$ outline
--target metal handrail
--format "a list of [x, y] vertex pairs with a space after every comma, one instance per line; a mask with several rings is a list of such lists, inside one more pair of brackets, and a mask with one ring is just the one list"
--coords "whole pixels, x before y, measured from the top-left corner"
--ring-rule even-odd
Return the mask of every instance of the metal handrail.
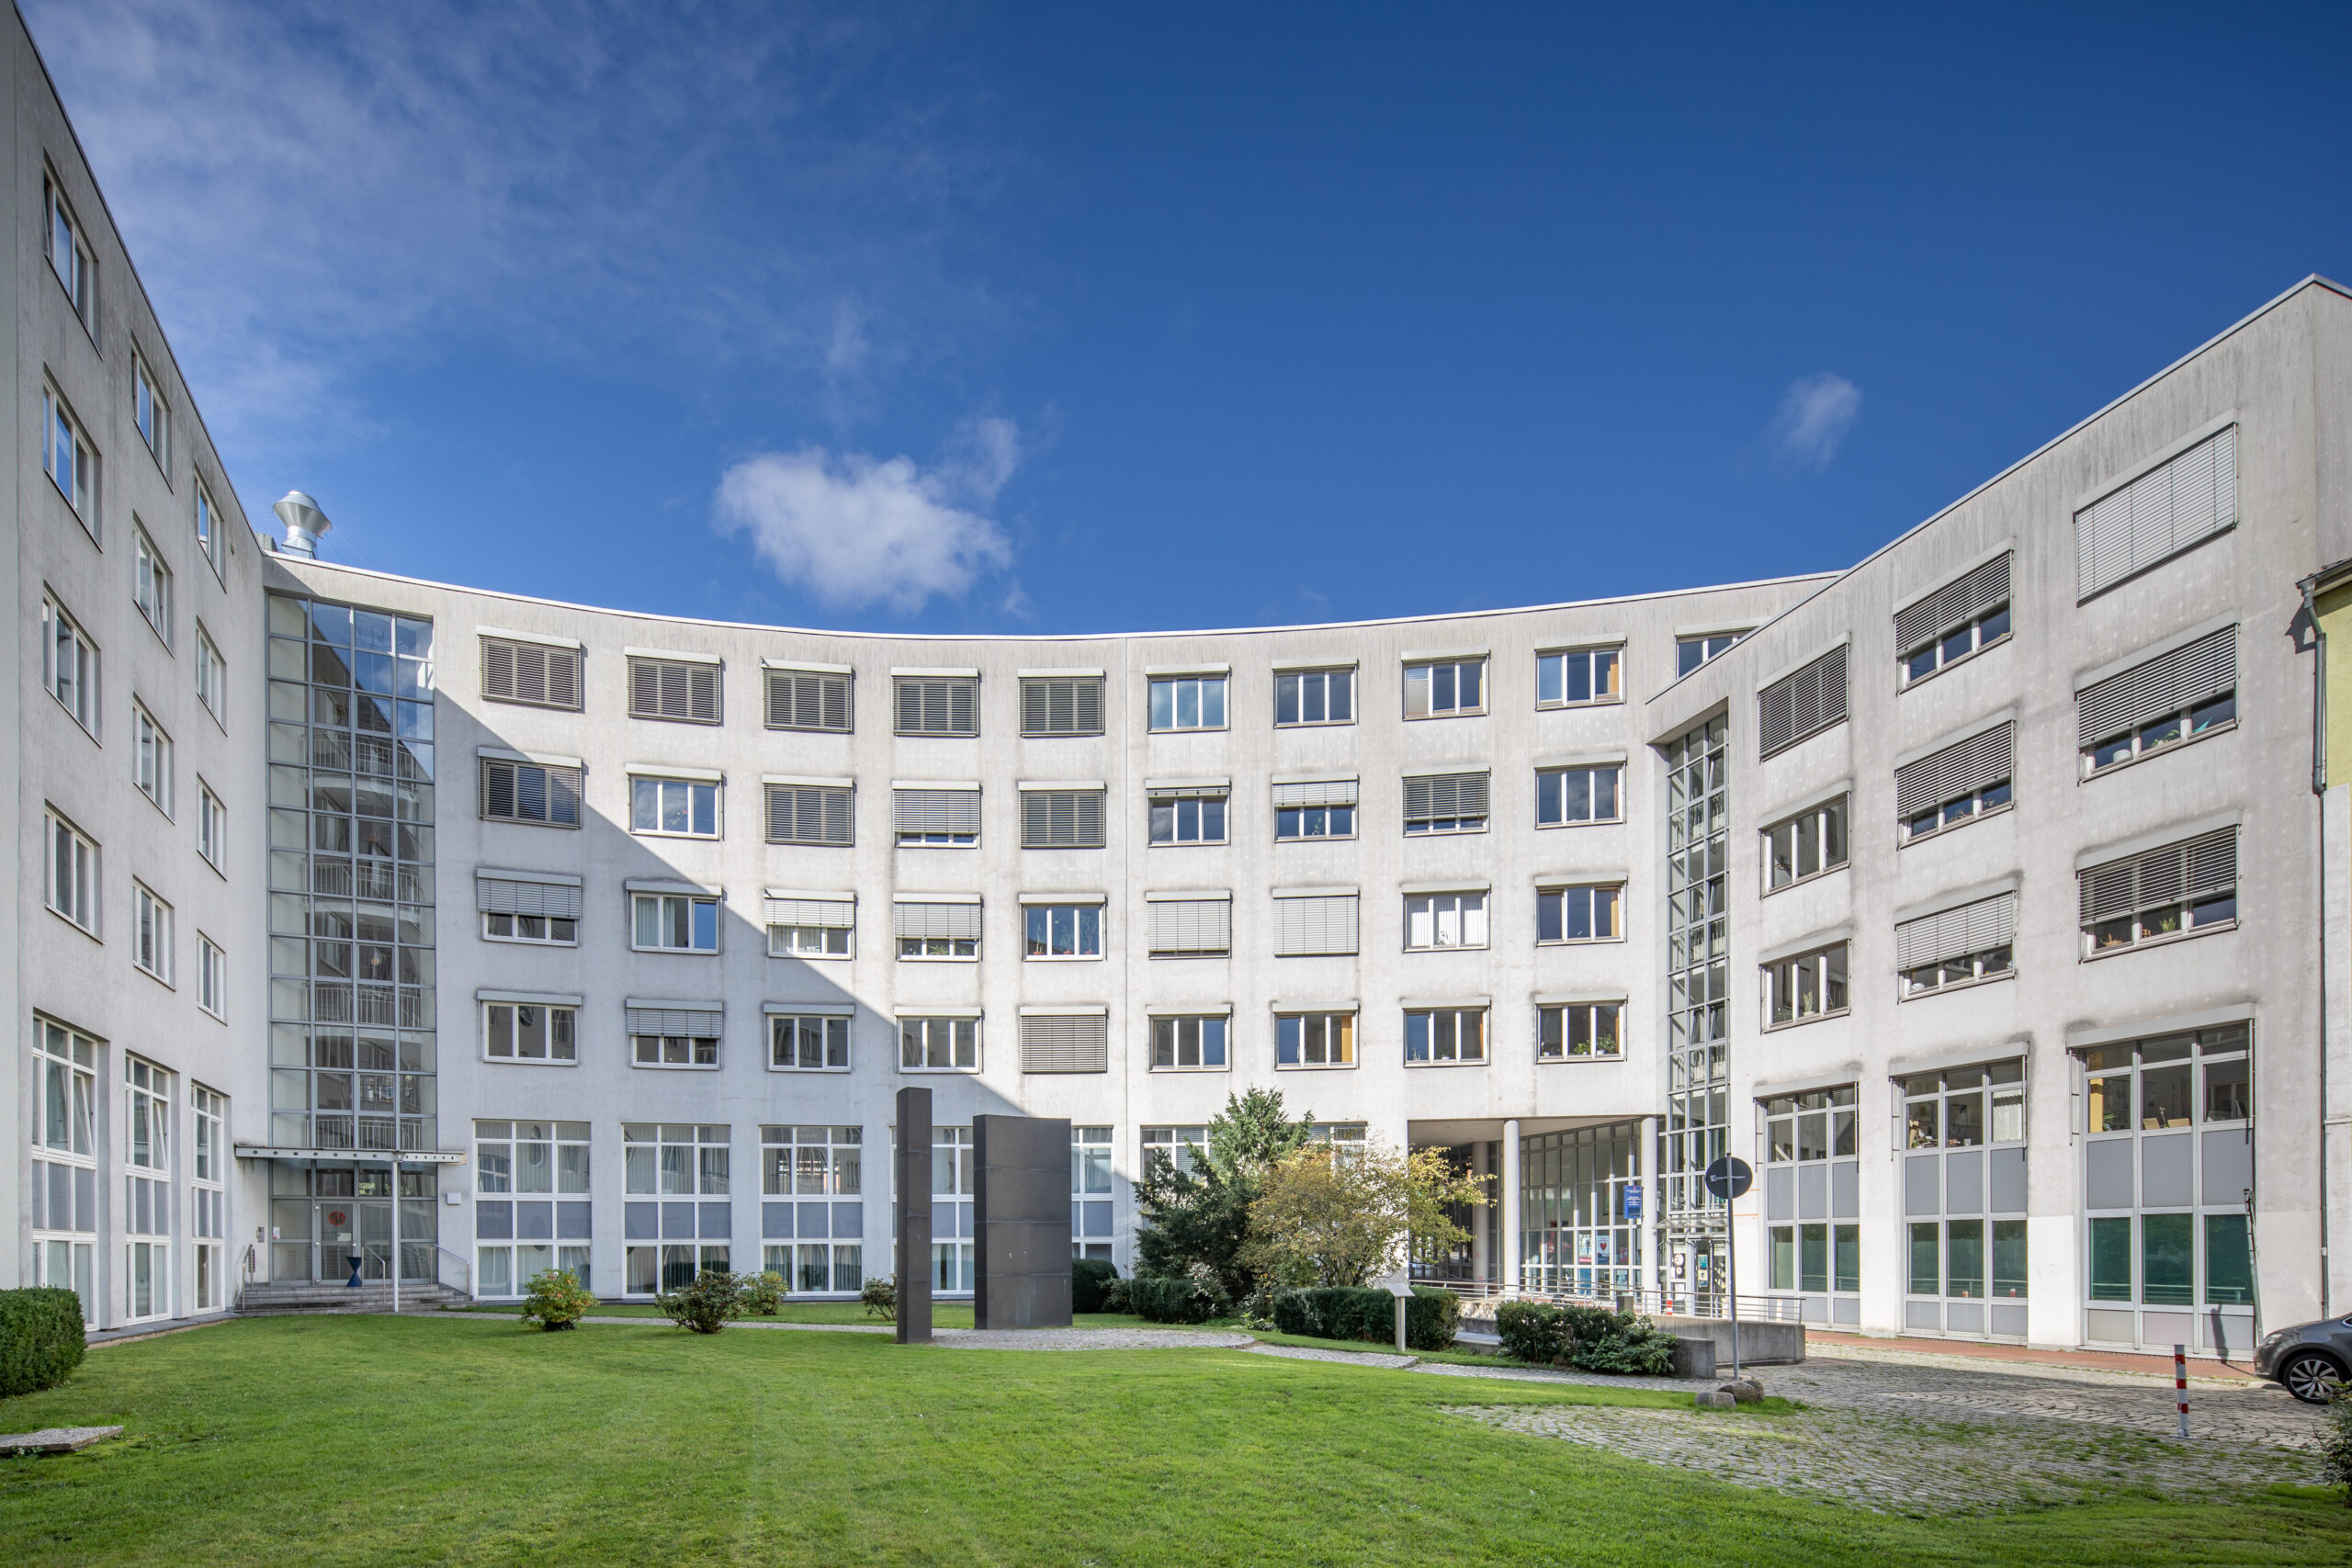
[[[461, 1270], [461, 1291], [470, 1301], [471, 1297], [470, 1280], [470, 1261], [463, 1255], [435, 1241], [435, 1245], [436, 1253], [455, 1259], [459, 1262]], [[446, 1284], [436, 1256], [436, 1266], [435, 1279], [436, 1285]]]
[[[1723, 1292], [1662, 1291], [1655, 1288], [1596, 1290], [1589, 1292], [1516, 1289], [1490, 1281], [1427, 1281], [1453, 1292], [1466, 1302], [1484, 1303], [1507, 1299], [1558, 1304], [1601, 1305], [1657, 1315], [1729, 1318], [1729, 1302]], [[1763, 1322], [1803, 1322], [1803, 1302], [1795, 1297], [1753, 1296], [1743, 1293], [1736, 1300], [1741, 1319]]]

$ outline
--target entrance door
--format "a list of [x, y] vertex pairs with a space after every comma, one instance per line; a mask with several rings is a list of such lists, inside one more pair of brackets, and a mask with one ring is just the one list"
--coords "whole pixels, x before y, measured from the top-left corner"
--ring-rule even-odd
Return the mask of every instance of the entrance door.
[[362, 1257], [361, 1276], [365, 1281], [390, 1279], [391, 1223], [390, 1203], [383, 1200], [337, 1199], [315, 1200], [312, 1205], [316, 1247], [311, 1278], [323, 1282], [338, 1282], [349, 1280], [351, 1255], [356, 1247]]

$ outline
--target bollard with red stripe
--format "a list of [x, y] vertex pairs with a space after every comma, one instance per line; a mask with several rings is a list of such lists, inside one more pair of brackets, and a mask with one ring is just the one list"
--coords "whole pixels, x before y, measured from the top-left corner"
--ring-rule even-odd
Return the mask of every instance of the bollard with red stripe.
[[2174, 1349], [2177, 1424], [2177, 1436], [2183, 1438], [2190, 1438], [2186, 1389], [2185, 1345], [2176, 1344]]

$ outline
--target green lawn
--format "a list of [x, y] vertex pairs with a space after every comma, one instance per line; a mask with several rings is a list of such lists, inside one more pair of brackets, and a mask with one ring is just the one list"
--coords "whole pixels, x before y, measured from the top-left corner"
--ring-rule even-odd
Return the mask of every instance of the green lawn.
[[[1728, 1486], [1550, 1439], [1498, 1432], [1442, 1413], [1447, 1404], [1676, 1403], [1679, 1395], [1434, 1377], [1210, 1350], [1064, 1353], [902, 1348], [876, 1336], [728, 1332], [713, 1337], [617, 1326], [547, 1335], [496, 1317], [426, 1319], [334, 1316], [258, 1319], [96, 1350], [67, 1387], [0, 1403], [0, 1429], [122, 1422], [128, 1437], [77, 1456], [0, 1462], [0, 1540], [8, 1563], [272, 1563], [915, 1562], [1069, 1565], [1565, 1562], [1774, 1564], [2342, 1562], [2352, 1544], [2346, 1509], [2316, 1492], [2276, 1492], [2189, 1506], [2132, 1499], [1989, 1519], [1894, 1519]], [[1778, 1423], [1725, 1413], [1725, 1442]]]
[[[861, 1304], [852, 1302], [786, 1302], [774, 1318], [746, 1317], [742, 1322], [775, 1322], [859, 1325], [888, 1330], [891, 1323], [870, 1314]], [[934, 1303], [933, 1321], [934, 1329], [970, 1328], [974, 1326], [974, 1310], [968, 1303]], [[663, 1318], [662, 1309], [649, 1303], [600, 1303], [590, 1315]], [[1079, 1327], [1151, 1327], [1140, 1319], [1128, 1314], [1074, 1314], [1073, 1323]], [[472, 1314], [516, 1316], [522, 1311], [520, 1304], [477, 1304], [454, 1310]]]

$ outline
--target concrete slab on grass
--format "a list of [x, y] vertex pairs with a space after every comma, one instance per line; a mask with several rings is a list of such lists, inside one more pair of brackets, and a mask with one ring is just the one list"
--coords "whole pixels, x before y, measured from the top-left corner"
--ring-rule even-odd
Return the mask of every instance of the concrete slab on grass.
[[120, 1436], [124, 1429], [120, 1425], [49, 1428], [24, 1434], [0, 1435], [0, 1455], [67, 1453], [78, 1451], [104, 1440]]

